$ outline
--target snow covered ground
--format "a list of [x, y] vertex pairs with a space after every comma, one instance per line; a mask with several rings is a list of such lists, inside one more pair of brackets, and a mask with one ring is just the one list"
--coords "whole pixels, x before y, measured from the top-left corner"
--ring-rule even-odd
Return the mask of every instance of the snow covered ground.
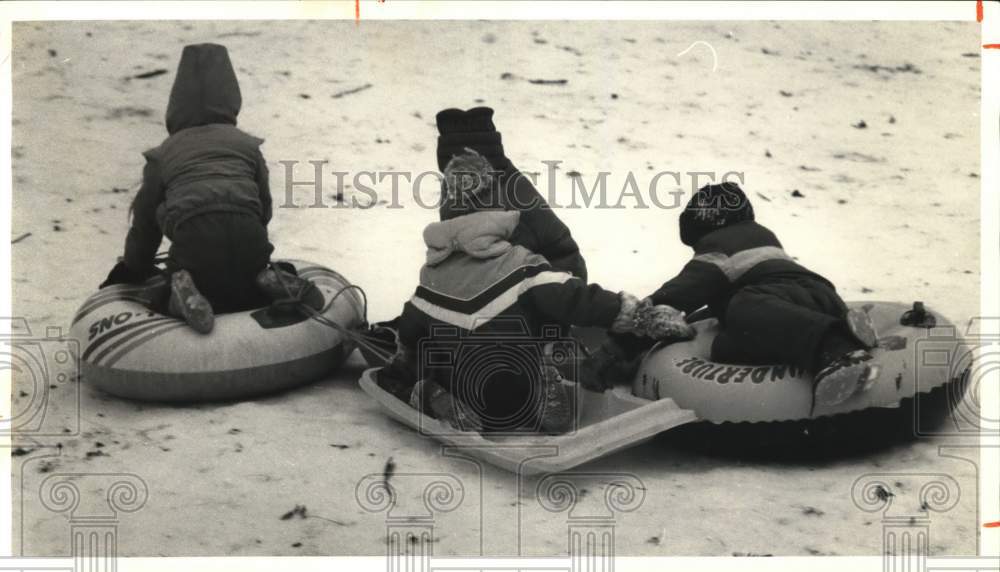
[[[588, 186], [605, 170], [612, 205], [632, 172], [644, 199], [657, 172], [740, 172], [760, 220], [775, 231], [793, 256], [834, 281], [847, 299], [922, 300], [964, 325], [979, 309], [978, 29], [974, 23], [361, 22], [18, 22], [14, 27], [13, 238], [13, 272], [14, 314], [28, 318], [34, 332], [68, 324], [74, 310], [95, 289], [120, 253], [127, 226], [127, 209], [142, 168], [141, 152], [165, 137], [162, 118], [181, 46], [206, 40], [227, 44], [240, 76], [244, 103], [240, 126], [265, 139], [276, 205], [284, 203], [285, 161], [299, 161], [294, 179], [312, 177], [308, 161], [329, 161], [325, 171], [430, 171], [436, 168], [434, 114], [445, 107], [493, 106], [508, 154], [523, 171], [546, 173], [546, 161], [561, 161], [552, 197], [565, 206], [573, 200], [572, 171]], [[239, 404], [169, 407], [122, 402], [84, 383], [55, 386], [49, 399], [68, 410], [81, 394], [81, 434], [61, 440], [62, 450], [38, 449], [14, 458], [15, 550], [31, 555], [69, 554], [66, 517], [46, 510], [38, 500], [38, 484], [50, 473], [135, 473], [149, 485], [149, 500], [140, 511], [121, 516], [120, 555], [384, 555], [385, 514], [368, 513], [355, 500], [355, 485], [393, 460], [397, 474], [451, 473], [466, 493], [459, 508], [436, 519], [435, 555], [565, 554], [567, 514], [544, 511], [534, 500], [537, 479], [518, 486], [509, 474], [440, 455], [436, 445], [386, 418], [355, 385], [363, 364], [357, 356], [332, 378], [280, 396]], [[690, 450], [665, 437], [580, 468], [593, 473], [630, 472], [642, 480], [646, 495], [639, 510], [616, 516], [618, 555], [877, 555], [881, 550], [880, 515], [861, 512], [850, 499], [854, 479], [871, 472], [944, 473], [958, 480], [963, 494], [953, 510], [932, 516], [932, 555], [974, 554], [976, 547], [976, 467], [970, 462], [938, 452], [939, 440], [925, 439], [862, 456], [798, 463], [739, 461]], [[391, 208], [391, 178], [374, 185], [379, 199], [370, 209], [279, 208], [270, 227], [277, 256], [309, 259], [333, 267], [367, 290], [373, 320], [392, 318], [411, 293], [424, 252], [419, 232], [437, 216], [403, 190], [398, 208]], [[678, 270], [690, 253], [677, 239], [676, 209], [638, 208], [635, 197], [625, 197], [623, 209], [563, 208], [558, 213], [574, 231], [596, 283], [645, 295]], [[657, 180], [662, 203], [672, 191], [691, 192], [691, 181]], [[897, 507], [919, 506], [916, 490], [895, 489]], [[302, 206], [313, 202], [312, 189], [297, 186], [291, 198]], [[319, 518], [280, 518], [298, 504]], [[598, 497], [605, 477], [595, 476], [581, 485]], [[328, 174], [323, 203], [335, 206], [333, 176]], [[344, 196], [367, 205], [370, 197], [352, 185]], [[421, 198], [433, 201], [433, 183]]]

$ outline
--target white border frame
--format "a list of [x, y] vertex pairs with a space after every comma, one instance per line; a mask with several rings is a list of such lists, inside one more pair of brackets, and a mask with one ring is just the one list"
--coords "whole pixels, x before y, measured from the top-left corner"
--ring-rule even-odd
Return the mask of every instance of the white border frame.
[[[726, 20], [922, 20], [967, 21], [976, 19], [976, 3], [970, 0], [959, 2], [735, 2], [577, 2], [553, 1], [475, 1], [361, 0], [361, 26], [365, 20], [421, 19], [436, 20], [494, 19], [517, 20], [714, 20], [723, 13]], [[11, 2], [0, 4], [0, 208], [0, 236], [11, 236], [11, 22], [21, 20], [142, 20], [165, 19], [219, 20], [316, 19], [355, 19], [355, 1], [339, 0], [328, 2]], [[1000, 316], [1000, 223], [1000, 93], [999, 84], [1000, 50], [981, 50], [981, 315]], [[689, 558], [654, 558], [616, 557], [616, 570], [659, 570], [671, 565], [687, 570], [800, 570], [807, 567], [813, 572], [840, 570], [882, 570], [882, 557]], [[223, 570], [235, 565], [246, 571], [269, 570], [291, 565], [300, 570], [385, 570], [385, 557], [281, 558], [121, 558], [118, 563], [120, 571], [143, 570]], [[1000, 442], [984, 442], [980, 458], [980, 520], [1000, 519]], [[1000, 569], [1000, 528], [982, 528], [979, 559], [931, 559], [929, 569]], [[1000, 43], [1000, 3], [984, 2], [981, 43]], [[0, 484], [4, 514], [0, 526], [0, 555], [11, 555], [10, 478]], [[455, 566], [502, 568], [510, 570], [541, 563], [541, 559], [455, 559]], [[981, 384], [984, 417], [999, 419], [1000, 372], [992, 372], [994, 383]], [[67, 559], [0, 559], [0, 570], [65, 568]], [[11, 316], [11, 291], [9, 269], [0, 281], [0, 315]], [[0, 268], [11, 268], [9, 240], [0, 240]], [[0, 414], [10, 415], [10, 390], [0, 395]], [[10, 457], [0, 455], [5, 474], [10, 474]], [[0, 378], [0, 388], [10, 388], [9, 379]], [[997, 337], [1000, 331], [982, 332]]]

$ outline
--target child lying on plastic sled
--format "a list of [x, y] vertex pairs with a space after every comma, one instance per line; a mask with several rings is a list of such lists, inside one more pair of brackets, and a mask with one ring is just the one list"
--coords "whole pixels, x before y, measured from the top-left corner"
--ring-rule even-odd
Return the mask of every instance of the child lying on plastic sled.
[[[653, 304], [667, 304], [684, 312], [692, 312], [707, 304], [710, 315], [718, 318], [722, 330], [712, 342], [712, 359], [719, 362], [754, 364], [783, 363], [798, 366], [813, 374], [815, 382], [814, 395], [817, 404], [836, 405], [871, 386], [879, 372], [867, 363], [872, 357], [868, 350], [877, 344], [875, 330], [866, 312], [848, 310], [831, 282], [793, 261], [770, 230], [755, 222], [752, 205], [737, 184], [725, 183], [703, 187], [693, 196], [680, 216], [680, 241], [694, 249], [694, 256], [676, 277], [666, 282], [648, 298]], [[619, 365], [633, 360], [652, 345], [648, 341], [629, 336], [612, 335], [604, 346], [583, 364], [581, 375], [584, 385], [598, 390], [630, 374]]]
[[170, 95], [166, 116], [167, 138], [157, 147], [146, 151], [142, 184], [131, 205], [132, 224], [126, 239], [124, 255], [101, 286], [122, 283], [142, 283], [157, 272], [154, 259], [164, 234], [172, 240], [165, 271], [170, 275], [170, 295], [162, 310], [184, 320], [199, 333], [211, 332], [215, 313], [242, 311], [287, 298], [300, 300], [317, 310], [323, 306], [323, 296], [312, 283], [296, 276], [293, 269], [273, 269], [268, 263], [273, 250], [266, 227], [273, 213], [266, 163], [259, 148], [263, 141], [236, 128], [236, 118], [241, 106], [240, 88], [225, 46], [211, 44], [185, 46]]
[[416, 408], [459, 429], [490, 432], [537, 431], [560, 433], [571, 427], [573, 408], [557, 369], [548, 358], [552, 346], [538, 347], [546, 342], [545, 332], [558, 332], [569, 324], [601, 327], [654, 340], [669, 337], [690, 337], [692, 331], [680, 312], [670, 307], [641, 304], [632, 294], [611, 292], [554, 268], [544, 257], [510, 241], [522, 222], [522, 213], [487, 204], [497, 182], [485, 157], [469, 149], [445, 165], [443, 221], [430, 224], [423, 233], [428, 255], [415, 293], [405, 305], [399, 321], [399, 352], [379, 374], [379, 385]]

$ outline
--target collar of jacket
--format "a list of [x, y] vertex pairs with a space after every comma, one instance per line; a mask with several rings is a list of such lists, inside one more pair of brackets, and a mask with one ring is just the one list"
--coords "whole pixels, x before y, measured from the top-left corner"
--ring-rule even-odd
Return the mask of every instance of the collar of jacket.
[[510, 163], [504, 153], [501, 134], [495, 131], [482, 131], [478, 132], [466, 132], [450, 133], [438, 136], [437, 157], [439, 169], [443, 171], [448, 162], [455, 156], [464, 152], [465, 148], [469, 148], [484, 156], [490, 163], [493, 168], [499, 171], [504, 171], [508, 169]]
[[512, 246], [508, 240], [519, 222], [520, 213], [516, 211], [482, 211], [439, 222], [432, 223], [425, 228], [423, 236], [427, 249], [426, 265], [433, 266], [439, 264], [456, 252], [462, 252], [472, 257], [484, 259], [497, 257], [510, 250]]

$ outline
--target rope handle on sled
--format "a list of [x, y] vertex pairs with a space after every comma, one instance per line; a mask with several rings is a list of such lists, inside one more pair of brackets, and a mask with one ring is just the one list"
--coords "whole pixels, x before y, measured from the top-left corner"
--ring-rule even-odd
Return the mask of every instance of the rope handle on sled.
[[337, 299], [345, 292], [349, 290], [356, 290], [360, 295], [361, 299], [363, 324], [368, 326], [367, 312], [368, 302], [366, 293], [359, 285], [347, 284], [338, 290], [324, 306], [320, 312], [303, 303], [302, 298], [304, 291], [295, 296], [282, 276], [280, 269], [270, 262], [270, 267], [274, 270], [280, 284], [285, 291], [287, 298], [274, 301], [271, 306], [292, 306], [308, 315], [312, 319], [337, 331], [361, 347], [369, 351], [377, 357], [385, 361], [390, 361], [393, 355], [376, 345], [363, 333], [346, 328], [326, 317], [325, 314]]

